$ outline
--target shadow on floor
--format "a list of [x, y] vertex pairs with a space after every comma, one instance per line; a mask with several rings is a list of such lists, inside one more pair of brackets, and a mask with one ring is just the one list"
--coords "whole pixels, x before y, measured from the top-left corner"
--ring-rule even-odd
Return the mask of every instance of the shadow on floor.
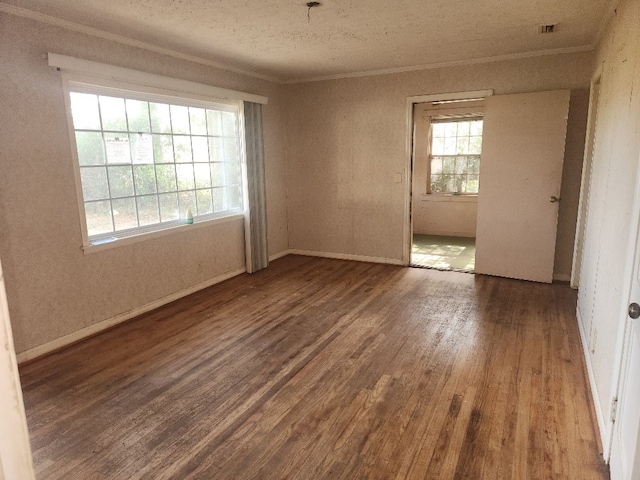
[[475, 267], [475, 238], [440, 236], [418, 234], [414, 234], [413, 237], [411, 257], [411, 266], [468, 272], [473, 272]]

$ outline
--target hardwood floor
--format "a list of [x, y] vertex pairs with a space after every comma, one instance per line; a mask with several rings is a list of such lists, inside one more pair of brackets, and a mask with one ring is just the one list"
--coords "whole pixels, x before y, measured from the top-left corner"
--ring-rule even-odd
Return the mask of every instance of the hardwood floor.
[[609, 474], [599, 455], [575, 316], [575, 294], [568, 286], [539, 284], [466, 274], [288, 255], [255, 275], [242, 275], [175, 302], [69, 348], [21, 367], [21, 377], [38, 479], [302, 479], [458, 479], [605, 479]]

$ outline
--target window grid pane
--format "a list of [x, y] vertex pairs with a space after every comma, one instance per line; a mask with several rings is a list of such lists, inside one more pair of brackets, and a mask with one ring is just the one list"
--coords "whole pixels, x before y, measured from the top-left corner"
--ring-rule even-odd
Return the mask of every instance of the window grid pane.
[[478, 193], [479, 164], [480, 156], [476, 155], [473, 156], [459, 155], [448, 157], [444, 156], [432, 157], [431, 161], [430, 188], [430, 193]]
[[479, 119], [472, 120], [440, 121], [432, 124], [431, 129], [428, 193], [478, 193], [483, 120]]
[[145, 232], [152, 226], [184, 219], [189, 209], [194, 216], [233, 213], [242, 209], [241, 167], [237, 112], [211, 108], [191, 107], [105, 95], [71, 93], [72, 114], [77, 147], [88, 235], [105, 237], [109, 234], [143, 228]]

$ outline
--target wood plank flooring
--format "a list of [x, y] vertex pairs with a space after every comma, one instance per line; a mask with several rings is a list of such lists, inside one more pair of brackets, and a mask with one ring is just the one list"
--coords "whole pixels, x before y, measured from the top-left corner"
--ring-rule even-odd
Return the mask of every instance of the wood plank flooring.
[[575, 294], [568, 286], [539, 284], [459, 273], [287, 255], [257, 274], [240, 276], [170, 304], [64, 350], [20, 367], [37, 477], [41, 479], [463, 479], [609, 479], [598, 449], [575, 316]]

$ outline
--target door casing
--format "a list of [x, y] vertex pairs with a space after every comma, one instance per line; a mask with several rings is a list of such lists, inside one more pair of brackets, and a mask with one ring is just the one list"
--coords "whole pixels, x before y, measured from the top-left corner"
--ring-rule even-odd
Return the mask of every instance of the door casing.
[[405, 164], [404, 183], [405, 188], [404, 197], [403, 242], [403, 247], [402, 264], [407, 267], [410, 263], [411, 255], [411, 245], [413, 229], [412, 217], [413, 175], [414, 143], [415, 130], [414, 127], [414, 105], [418, 103], [452, 100], [460, 100], [480, 98], [485, 98], [493, 95], [493, 89], [484, 90], [412, 96], [406, 98], [406, 143], [405, 154], [406, 160]]

